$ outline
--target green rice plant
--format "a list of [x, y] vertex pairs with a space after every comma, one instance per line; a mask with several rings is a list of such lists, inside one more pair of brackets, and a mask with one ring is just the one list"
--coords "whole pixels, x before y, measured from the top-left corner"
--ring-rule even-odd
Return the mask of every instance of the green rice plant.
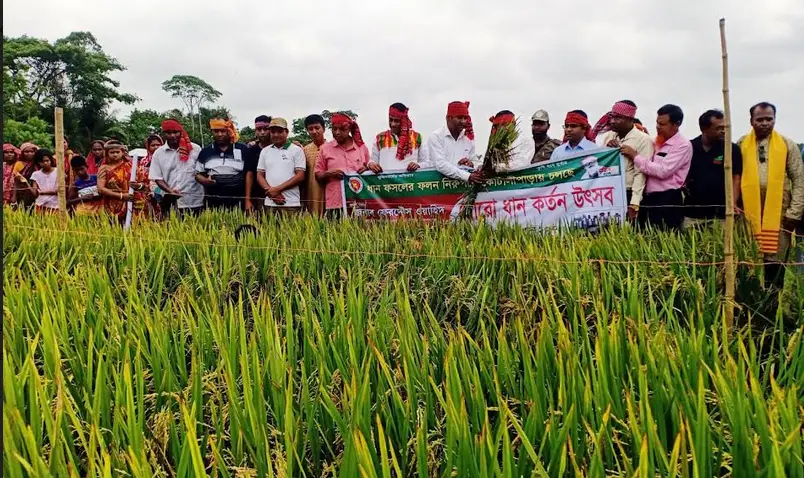
[[59, 219], [4, 211], [3, 382], [3, 471], [6, 476], [146, 476], [150, 477], [431, 476], [713, 476], [804, 477], [804, 366], [803, 281], [790, 270], [779, 314], [770, 317], [748, 299], [760, 296], [756, 247], [743, 235], [737, 236], [740, 327], [730, 331], [723, 328], [722, 232], [716, 229], [679, 234], [612, 229], [593, 236], [579, 233], [543, 234], [513, 226], [456, 224], [325, 222], [309, 218], [254, 221], [259, 234], [236, 241], [233, 232], [244, 220], [234, 213], [206, 213], [196, 220], [140, 225], [128, 233], [102, 221], [78, 218], [63, 225]]

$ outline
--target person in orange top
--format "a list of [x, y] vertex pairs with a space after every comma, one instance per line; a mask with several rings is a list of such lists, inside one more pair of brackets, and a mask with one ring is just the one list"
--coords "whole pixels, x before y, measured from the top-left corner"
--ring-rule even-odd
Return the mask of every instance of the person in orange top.
[[39, 148], [36, 144], [27, 141], [20, 146], [21, 153], [18, 160], [15, 164], [13, 170], [15, 177], [15, 188], [17, 205], [29, 210], [33, 209], [36, 198], [33, 194], [31, 187], [30, 181], [32, 173], [37, 169], [34, 161], [34, 157]]
[[[127, 202], [133, 201], [134, 217], [140, 217], [146, 214], [145, 201], [149, 185], [147, 176], [143, 177], [138, 174], [134, 182], [130, 182], [132, 163], [125, 156], [123, 145], [117, 141], [110, 141], [105, 144], [106, 158], [98, 173], [97, 180], [97, 187], [99, 194], [103, 197], [104, 207], [107, 213], [117, 218], [121, 225], [124, 223], [127, 211]], [[134, 194], [128, 194], [130, 185], [135, 190]]]

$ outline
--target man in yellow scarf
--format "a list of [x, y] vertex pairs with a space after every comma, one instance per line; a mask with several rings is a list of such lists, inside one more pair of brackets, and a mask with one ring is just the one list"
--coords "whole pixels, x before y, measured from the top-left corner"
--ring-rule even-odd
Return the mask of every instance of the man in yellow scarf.
[[741, 180], [743, 211], [764, 256], [766, 289], [776, 288], [776, 294], [783, 289], [785, 268], [783, 263], [788, 257], [792, 231], [796, 229], [804, 211], [804, 165], [797, 143], [775, 131], [776, 106], [763, 101], [750, 108], [752, 131], [738, 140], [743, 158], [743, 174]]

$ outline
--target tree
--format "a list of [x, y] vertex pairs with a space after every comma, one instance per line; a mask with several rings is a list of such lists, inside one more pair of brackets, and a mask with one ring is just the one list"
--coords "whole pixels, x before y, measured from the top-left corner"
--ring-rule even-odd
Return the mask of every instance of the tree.
[[[309, 144], [312, 140], [307, 132], [304, 124], [305, 118], [297, 118], [293, 120], [292, 129], [292, 134], [291, 141], [297, 141], [304, 145]], [[331, 124], [331, 119], [333, 112], [325, 109], [321, 114], [325, 122], [325, 129], [329, 129]], [[357, 119], [358, 115], [351, 110], [340, 111], [340, 113], [344, 114], [355, 120]]]
[[239, 130], [240, 136], [240, 142], [247, 143], [256, 139], [256, 133], [253, 127], [247, 126]]
[[43, 148], [53, 149], [54, 145], [53, 135], [49, 133], [50, 126], [44, 120], [34, 117], [25, 122], [20, 122], [13, 119], [5, 119], [3, 126], [3, 142], [13, 144], [17, 146], [25, 142], [32, 142]]
[[144, 142], [148, 135], [159, 132], [163, 120], [167, 118], [166, 113], [160, 113], [154, 110], [147, 110], [133, 109], [127, 117], [120, 122], [120, 130], [124, 138], [118, 137], [115, 138], [126, 142], [129, 146], [140, 147], [140, 143]]
[[126, 69], [123, 65], [105, 52], [92, 34], [88, 32], [74, 32], [52, 43], [46, 40], [23, 36], [15, 38], [4, 38], [3, 47], [3, 93], [4, 119], [12, 119], [24, 123], [36, 116], [53, 125], [53, 107], [58, 106], [64, 109], [65, 132], [73, 146], [87, 145], [90, 139], [101, 135], [111, 123], [111, 116], [107, 109], [115, 101], [130, 105], [139, 99], [135, 96], [119, 91], [119, 82], [112, 79], [112, 75]]
[[[199, 113], [203, 104], [208, 103], [213, 103], [220, 98], [222, 93], [203, 80], [193, 75], [175, 75], [171, 78], [163, 82], [162, 85], [163, 90], [171, 94], [172, 98], [180, 98], [187, 108], [187, 115], [192, 120], [194, 113], [198, 121], [199, 131], [199, 135], [203, 139], [203, 128]], [[190, 120], [191, 130], [192, 134], [196, 132], [196, 123]]]

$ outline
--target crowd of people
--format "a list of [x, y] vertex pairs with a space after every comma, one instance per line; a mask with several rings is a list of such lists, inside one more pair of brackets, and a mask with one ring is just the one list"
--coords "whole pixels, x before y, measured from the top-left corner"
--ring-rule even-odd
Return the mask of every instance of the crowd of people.
[[[134, 161], [123, 144], [115, 140], [93, 141], [86, 156], [72, 152], [65, 141], [65, 184], [70, 212], [76, 215], [108, 214], [123, 221], [131, 202], [134, 219], [196, 215], [206, 208], [237, 209], [256, 214], [310, 214], [338, 217], [343, 210], [341, 180], [345, 174], [411, 171], [432, 166], [445, 176], [472, 184], [484, 184], [489, 173], [480, 170], [468, 102], [451, 102], [447, 107], [445, 124], [425, 138], [413, 128], [408, 108], [400, 102], [389, 106], [389, 127], [366, 145], [357, 122], [346, 114], [334, 113], [330, 120], [333, 141], [325, 140], [326, 121], [314, 113], [303, 121], [312, 141], [305, 146], [290, 140], [287, 120], [262, 114], [255, 119], [256, 140], [244, 145], [232, 120], [217, 117], [208, 123], [215, 141], [204, 148], [192, 142], [183, 126], [173, 119], [161, 123], [161, 134], [145, 138], [146, 155]], [[680, 107], [668, 103], [656, 112], [656, 137], [651, 137], [636, 115], [638, 106], [630, 100], [619, 101], [593, 125], [583, 110], [572, 110], [564, 117], [562, 139], [549, 137], [550, 116], [546, 110], [536, 110], [531, 119], [531, 134], [520, 134], [509, 164], [499, 166], [498, 171], [511, 170], [604, 147], [619, 148], [625, 169], [629, 221], [677, 231], [725, 218], [725, 150], [731, 148], [735, 209], [747, 219], [768, 265], [766, 279], [771, 285], [781, 281], [792, 233], [800, 227], [804, 210], [804, 163], [797, 143], [775, 131], [776, 107], [764, 101], [750, 108], [750, 130], [735, 143], [726, 146], [724, 116], [720, 110], [708, 110], [699, 116], [700, 135], [690, 141], [679, 132], [685, 115]], [[18, 146], [4, 144], [3, 203], [42, 213], [58, 211], [57, 163], [53, 152], [28, 142]], [[512, 111], [504, 110], [491, 117], [492, 129], [518, 121]]]

